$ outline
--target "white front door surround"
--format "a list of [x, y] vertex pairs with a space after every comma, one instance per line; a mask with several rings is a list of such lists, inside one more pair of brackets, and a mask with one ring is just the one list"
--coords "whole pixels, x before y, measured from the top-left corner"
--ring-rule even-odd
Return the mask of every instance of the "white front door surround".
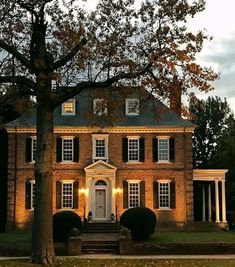
[[[224, 169], [194, 169], [193, 172], [193, 181], [205, 181], [209, 182], [214, 181], [215, 189], [215, 221], [217, 223], [227, 223], [226, 216], [226, 202], [225, 181], [225, 174], [226, 174], [228, 170]], [[211, 185], [208, 185], [208, 221], [211, 221]], [[205, 187], [203, 187], [203, 199], [202, 204], [203, 216], [202, 221], [206, 221], [206, 210], [205, 197]], [[220, 200], [222, 204], [221, 206], [222, 208], [222, 215], [221, 217], [220, 204]], [[221, 183], [221, 189], [220, 191], [219, 189]], [[220, 196], [220, 192], [221, 190], [221, 198]]]
[[115, 211], [116, 202], [114, 194], [113, 194], [116, 182], [115, 179], [116, 171], [116, 167], [113, 166], [101, 160], [100, 160], [90, 165], [85, 168], [86, 176], [86, 186], [88, 193], [86, 197], [86, 216], [91, 210], [92, 214], [92, 221], [109, 221], [112, 213], [116, 214]]

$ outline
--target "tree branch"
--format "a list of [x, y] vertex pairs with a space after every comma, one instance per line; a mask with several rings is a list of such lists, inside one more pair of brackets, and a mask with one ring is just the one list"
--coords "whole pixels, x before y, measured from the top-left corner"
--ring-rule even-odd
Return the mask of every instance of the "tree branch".
[[69, 53], [59, 60], [55, 62], [54, 62], [53, 66], [53, 70], [55, 70], [63, 66], [72, 59], [73, 59], [73, 58], [78, 52], [81, 48], [83, 46], [87, 43], [87, 41], [84, 37]]
[[36, 90], [36, 84], [31, 80], [23, 76], [0, 76], [0, 84], [3, 83], [10, 83], [14, 84], [15, 83], [17, 85], [20, 92], [21, 93], [24, 95], [36, 95], [35, 88]]
[[18, 52], [16, 47], [12, 45], [10, 45], [6, 43], [2, 40], [0, 40], [0, 47], [12, 55], [18, 60], [26, 67], [28, 68], [30, 65], [29, 60], [23, 56], [20, 52]]

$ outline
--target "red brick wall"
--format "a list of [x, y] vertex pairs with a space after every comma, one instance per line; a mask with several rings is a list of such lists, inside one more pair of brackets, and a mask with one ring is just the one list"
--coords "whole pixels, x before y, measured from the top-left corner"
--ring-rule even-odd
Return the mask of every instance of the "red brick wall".
[[[116, 187], [122, 188], [122, 180], [145, 180], [145, 205], [153, 210], [153, 181], [160, 179], [170, 179], [176, 181], [176, 209], [172, 210], [164, 211], [154, 209], [160, 221], [168, 220], [184, 222], [193, 219], [192, 157], [192, 137], [190, 133], [182, 134], [184, 133], [143, 134], [139, 133], [131, 134], [120, 134], [110, 133], [108, 143], [109, 151], [109, 163], [117, 167], [116, 180]], [[27, 227], [30, 223], [33, 211], [25, 210], [25, 182], [27, 178], [33, 179], [33, 163], [25, 163], [25, 138], [30, 136], [30, 134], [18, 134], [17, 139], [17, 154], [15, 150], [15, 138], [14, 134], [9, 134], [9, 161], [8, 184], [8, 227], [11, 228], [15, 220], [16, 228]], [[87, 133], [72, 135], [79, 137], [80, 154], [78, 163], [72, 163], [68, 164], [62, 163], [56, 163], [56, 153], [54, 153], [53, 177], [54, 181], [53, 211], [56, 212], [56, 198], [55, 193], [56, 187], [55, 185], [57, 180], [79, 180], [80, 189], [85, 187], [85, 173], [84, 168], [92, 163], [92, 135]], [[122, 163], [122, 138], [130, 135], [145, 137], [145, 163]], [[175, 137], [175, 163], [157, 163], [152, 161], [152, 138], [158, 135]], [[79, 207], [77, 211], [82, 217], [85, 204], [85, 197], [82, 193], [79, 197]], [[122, 194], [117, 196], [118, 215], [123, 212]], [[17, 171], [15, 175], [15, 154], [17, 159], [16, 163]], [[55, 135], [55, 148], [56, 146], [56, 137], [60, 135]], [[16, 187], [16, 195], [13, 194]], [[65, 136], [65, 133], [60, 136]]]

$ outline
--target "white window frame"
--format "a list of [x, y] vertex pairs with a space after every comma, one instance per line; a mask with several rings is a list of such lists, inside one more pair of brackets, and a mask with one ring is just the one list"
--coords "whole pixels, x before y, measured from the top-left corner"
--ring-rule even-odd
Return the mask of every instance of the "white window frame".
[[[108, 162], [108, 139], [109, 135], [107, 134], [93, 134], [92, 137], [92, 158], [93, 162], [97, 160], [103, 160], [107, 162]], [[98, 140], [104, 140], [105, 142], [105, 156], [103, 157], [97, 157], [96, 154], [96, 141]]]
[[[94, 115], [101, 116], [103, 115], [107, 115], [107, 100], [104, 98], [96, 98], [94, 99], [93, 100], [93, 111]], [[104, 106], [104, 110], [101, 110], [97, 112], [97, 107], [98, 103], [100, 103], [101, 102]]]
[[[74, 99], [70, 99], [68, 100], [62, 104], [62, 115], [71, 116], [71, 115], [75, 115], [76, 112], [75, 108], [76, 110], [75, 106], [76, 108], [76, 100]], [[66, 103], [69, 103], [67, 102], [72, 102], [73, 106], [73, 111], [70, 113], [65, 111], [65, 107]]]
[[[127, 136], [128, 142], [128, 162], [139, 162], [140, 160], [139, 154], [140, 152], [140, 140], [139, 142], [140, 137], [138, 136], [129, 136], [128, 138]], [[137, 156], [138, 156], [137, 160], [134, 160], [130, 159], [130, 154], [129, 141], [132, 140], [138, 140]]]
[[[140, 106], [140, 100], [137, 98], [126, 98], [125, 101], [125, 107], [126, 115], [136, 116], [140, 114], [140, 110], [139, 112]], [[135, 111], [130, 111], [129, 108], [130, 103], [132, 103], [133, 102], [138, 102], [137, 107]]]
[[[74, 180], [62, 180], [61, 183], [61, 209], [73, 209], [73, 201], [74, 191], [73, 186]], [[66, 184], [70, 184], [72, 188], [72, 194], [64, 194], [64, 185]], [[71, 206], [69, 207], [65, 207], [64, 204], [64, 196], [71, 196]]]
[[[159, 209], [164, 210], [169, 210], [170, 208], [171, 198], [170, 200], [171, 196], [171, 189], [170, 185], [171, 181], [169, 180], [159, 180], [158, 183], [158, 197]], [[161, 206], [161, 202], [160, 200], [161, 196], [168, 196], [168, 205], [166, 206]], [[168, 194], [163, 194], [161, 191], [160, 185], [162, 184], [168, 184]]]
[[35, 180], [31, 180], [29, 181], [30, 183], [31, 189], [30, 193], [31, 191], [30, 200], [30, 209], [33, 210], [34, 210], [34, 206], [35, 200], [34, 201], [35, 195], [35, 190], [34, 192], [35, 186]]
[[[74, 156], [74, 137], [65, 136], [67, 137], [62, 137], [62, 162], [73, 162]], [[71, 149], [72, 155], [71, 159], [72, 158], [71, 160], [65, 160], [64, 157], [64, 149], [65, 151], [64, 146], [64, 141], [66, 140], [72, 140], [72, 147]]]
[[[36, 136], [31, 136], [31, 163], [35, 163], [35, 159], [36, 153], [37, 141], [36, 143], [37, 139]], [[35, 149], [34, 146], [34, 141], [35, 143]]]
[[[169, 163], [170, 161], [170, 137], [168, 136], [164, 137], [162, 136], [158, 137], [160, 136], [156, 137], [158, 138], [158, 162], [164, 162]], [[167, 140], [167, 144], [168, 146], [167, 151], [168, 155], [167, 153], [167, 159], [161, 159], [160, 155], [161, 151], [165, 151], [167, 149], [160, 149], [160, 141], [163, 140]]]
[[[140, 180], [129, 180], [127, 181], [128, 183], [128, 208], [129, 208], [138, 207], [140, 206]], [[131, 195], [130, 191], [131, 187], [130, 189], [131, 185], [130, 187], [131, 184], [138, 184], [138, 195], [136, 194], [133, 195], [137, 196], [136, 195], [138, 196], [138, 204], [137, 206], [133, 206], [131, 207], [130, 204], [131, 201], [130, 200]]]

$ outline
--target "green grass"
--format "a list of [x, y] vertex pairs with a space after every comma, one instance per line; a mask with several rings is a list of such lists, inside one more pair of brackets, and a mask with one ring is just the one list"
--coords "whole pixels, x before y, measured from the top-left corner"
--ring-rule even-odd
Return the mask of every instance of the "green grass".
[[[0, 233], [0, 244], [30, 244], [31, 238], [31, 232], [29, 231], [13, 231], [15, 232], [4, 233]], [[0, 266], [1, 267], [1, 264]]]
[[161, 242], [195, 242], [193, 243], [202, 242], [235, 242], [235, 232], [224, 232], [220, 231], [222, 232], [158, 232], [153, 235], [151, 239], [152, 241]]
[[[184, 259], [178, 260], [171, 259], [161, 260], [135, 259], [137, 260], [117, 259], [116, 260], [110, 259], [105, 260], [97, 259], [68, 259], [68, 258], [63, 260], [59, 259], [56, 263], [50, 266], [55, 267], [59, 266], [61, 267], [65, 266], [66, 267], [92, 267], [90, 266], [99, 267], [115, 267], [119, 266], [132, 267], [176, 267], [174, 266], [181, 267], [201, 267], [199, 266], [208, 267], [235, 267], [235, 260], [201, 259], [203, 260], [186, 260]], [[6, 266], [9, 267], [37, 267], [40, 265], [30, 264], [28, 261], [12, 260], [10, 261], [0, 261], [0, 267]]]

